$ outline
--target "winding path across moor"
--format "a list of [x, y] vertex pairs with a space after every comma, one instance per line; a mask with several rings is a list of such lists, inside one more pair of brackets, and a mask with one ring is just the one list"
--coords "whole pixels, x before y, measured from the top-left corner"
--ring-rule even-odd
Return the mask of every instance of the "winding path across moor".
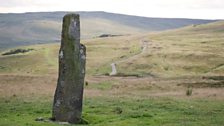
[[142, 44], [141, 45], [141, 52], [133, 56], [123, 59], [119, 60], [115, 62], [111, 63], [112, 71], [110, 74], [112, 77], [112, 75], [116, 75], [117, 73], [116, 64], [117, 64], [125, 62], [131, 61], [135, 59], [137, 59], [143, 54], [146, 52], [147, 52], [149, 43], [151, 42], [147, 40], [141, 40]]

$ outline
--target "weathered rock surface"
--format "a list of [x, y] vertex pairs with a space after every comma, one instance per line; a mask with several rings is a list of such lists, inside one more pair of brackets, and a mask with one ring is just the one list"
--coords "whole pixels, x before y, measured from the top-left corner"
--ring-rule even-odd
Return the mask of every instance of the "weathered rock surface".
[[59, 74], [56, 91], [55, 92], [53, 107], [53, 112], [52, 116], [55, 121], [74, 123], [80, 123], [81, 121], [82, 107], [83, 93], [83, 89], [85, 73], [86, 49], [84, 45], [80, 44], [80, 24], [79, 15], [77, 14], [68, 14], [64, 16], [63, 21], [62, 36], [61, 45], [59, 53]]

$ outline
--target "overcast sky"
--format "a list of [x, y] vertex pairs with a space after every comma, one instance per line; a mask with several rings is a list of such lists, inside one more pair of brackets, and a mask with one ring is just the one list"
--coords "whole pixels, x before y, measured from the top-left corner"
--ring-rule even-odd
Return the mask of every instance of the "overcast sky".
[[210, 19], [224, 19], [224, 0], [0, 0], [0, 13], [7, 13], [11, 12], [16, 13], [27, 12], [60, 11], [103, 11], [117, 13], [133, 15], [152, 17], [157, 17], [180, 18], [187, 18]]

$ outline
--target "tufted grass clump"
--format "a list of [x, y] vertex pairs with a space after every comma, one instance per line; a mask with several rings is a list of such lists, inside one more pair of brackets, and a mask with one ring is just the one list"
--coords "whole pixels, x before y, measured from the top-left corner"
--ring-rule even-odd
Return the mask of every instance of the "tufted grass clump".
[[190, 85], [187, 89], [186, 94], [187, 96], [191, 96], [193, 91], [191, 86]]

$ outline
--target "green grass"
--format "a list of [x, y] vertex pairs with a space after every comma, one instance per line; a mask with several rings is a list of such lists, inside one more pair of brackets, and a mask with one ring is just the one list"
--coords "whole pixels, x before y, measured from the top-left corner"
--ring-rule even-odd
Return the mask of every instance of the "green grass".
[[[168, 126], [200, 126], [204, 125], [217, 126], [222, 126], [224, 123], [223, 117], [224, 115], [224, 102], [222, 101], [204, 100], [200, 99], [196, 100], [190, 99], [184, 99], [184, 100], [172, 98], [161, 98], [157, 99], [153, 98], [142, 99], [132, 98], [126, 98], [110, 97], [112, 98], [104, 97], [98, 97], [94, 98], [84, 98], [83, 118], [90, 123], [87, 125], [102, 126], [106, 125], [111, 126], [115, 125], [120, 126], [126, 125], [133, 126], [163, 125]], [[51, 117], [52, 99], [42, 100], [31, 100], [20, 98], [15, 97], [13, 98], [0, 98], [0, 126], [9, 126], [13, 125], [18, 126], [23, 126], [27, 125], [32, 126], [56, 126], [60, 124], [47, 121], [45, 122], [39, 122], [34, 120], [37, 118], [42, 117], [46, 120]], [[117, 113], [118, 107], [122, 112]]]
[[[3, 126], [11, 126], [9, 125], [22, 126], [41, 125], [43, 125], [42, 124], [35, 121], [35, 119], [41, 115], [42, 117], [46, 117], [48, 118], [51, 112], [50, 107], [50, 102], [42, 101], [31, 101], [18, 98], [14, 97], [9, 99], [1, 98], [0, 107], [0, 114], [1, 112], [0, 119], [0, 125]], [[46, 123], [45, 125], [47, 125]]]

